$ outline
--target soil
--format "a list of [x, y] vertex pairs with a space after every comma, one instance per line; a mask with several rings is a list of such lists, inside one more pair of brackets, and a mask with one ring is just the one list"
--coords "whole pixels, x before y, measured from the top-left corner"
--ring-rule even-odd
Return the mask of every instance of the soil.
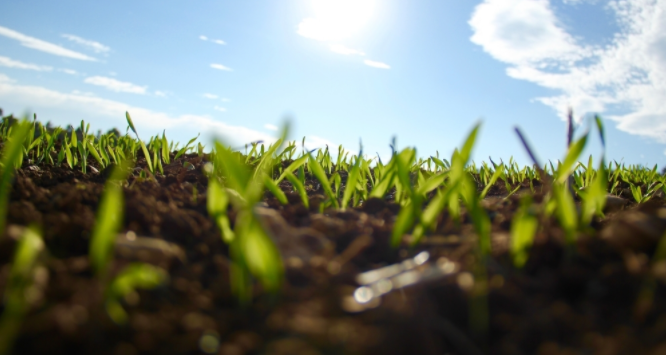
[[[496, 184], [482, 203], [492, 220], [492, 256], [479, 261], [472, 224], [464, 210], [458, 222], [445, 213], [439, 217], [438, 226], [418, 247], [408, 248], [409, 235], [399, 249], [390, 249], [389, 239], [398, 208], [389, 194], [386, 199], [370, 199], [356, 209], [318, 211], [325, 194], [314, 179], [307, 179], [310, 208], [306, 209], [288, 182], [280, 183], [290, 202], [284, 206], [268, 193], [257, 211], [281, 251], [287, 276], [279, 295], [266, 294], [257, 285], [251, 306], [240, 307], [230, 289], [228, 249], [206, 209], [207, 180], [201, 171], [205, 159], [191, 153], [165, 166], [165, 172], [143, 180], [138, 173], [146, 165], [141, 157], [124, 193], [126, 206], [122, 231], [118, 238], [113, 266], [116, 272], [132, 261], [144, 261], [168, 270], [170, 282], [153, 290], [142, 290], [122, 302], [130, 317], [127, 325], [115, 325], [104, 311], [99, 282], [93, 277], [87, 255], [95, 215], [108, 171], [100, 169], [86, 173], [64, 167], [24, 164], [15, 177], [9, 206], [7, 236], [0, 241], [0, 292], [4, 292], [16, 240], [23, 225], [40, 224], [49, 254], [41, 260], [45, 270], [39, 279], [44, 290], [35, 297], [14, 345], [15, 354], [361, 354], [666, 354], [666, 262], [654, 264], [650, 260], [666, 228], [666, 203], [662, 195], [642, 205], [631, 202], [630, 192], [620, 185], [620, 197], [610, 198], [605, 218], [595, 220], [587, 232], [579, 236], [575, 247], [563, 245], [563, 233], [554, 220], [539, 231], [525, 268], [514, 269], [508, 250], [511, 219], [521, 203], [519, 196], [530, 191], [529, 184], [509, 198], [503, 184]], [[401, 262], [412, 270], [393, 280], [393, 289], [365, 304], [354, 300], [358, 274]], [[543, 199], [536, 185], [535, 201]]]

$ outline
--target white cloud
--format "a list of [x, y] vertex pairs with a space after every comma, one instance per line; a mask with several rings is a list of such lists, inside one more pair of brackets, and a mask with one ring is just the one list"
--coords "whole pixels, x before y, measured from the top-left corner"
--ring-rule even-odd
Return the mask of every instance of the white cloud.
[[204, 93], [203, 96], [204, 98], [211, 99], [217, 99], [218, 97], [218, 95], [208, 93]]
[[0, 35], [19, 41], [23, 46], [55, 55], [75, 59], [89, 61], [97, 61], [97, 59], [62, 47], [33, 37], [28, 36], [5, 27], [0, 26]]
[[110, 51], [110, 47], [107, 46], [95, 41], [84, 39], [80, 37], [74, 35], [68, 34], [64, 34], [61, 36], [78, 44], [82, 45], [91, 49], [96, 53], [106, 53]]
[[386, 69], [390, 69], [390, 67], [388, 64], [381, 62], [369, 60], [364, 60], [364, 63], [369, 66], [377, 68]]
[[345, 55], [356, 55], [365, 56], [365, 53], [361, 51], [349, 48], [342, 45], [337, 44], [333, 44], [329, 46], [330, 50], [336, 53], [342, 54]]
[[278, 127], [272, 124], [265, 124], [264, 127], [265, 128], [272, 131], [277, 131], [278, 129]]
[[[23, 105], [41, 110], [53, 109], [71, 112], [85, 116], [100, 123], [109, 126], [125, 127], [125, 111], [129, 111], [138, 130], [147, 137], [153, 134], [161, 133], [162, 129], [167, 129], [167, 136], [171, 130], [170, 138], [179, 137], [180, 133], [189, 134], [193, 126], [201, 132], [221, 136], [234, 146], [238, 146], [250, 142], [260, 140], [270, 143], [277, 140], [270, 135], [244, 127], [232, 125], [215, 120], [208, 116], [185, 114], [175, 116], [170, 114], [133, 106], [120, 102], [78, 93], [64, 93], [36, 86], [13, 85], [6, 76], [0, 74], [0, 98], [16, 105]], [[181, 140], [188, 138], [183, 136]]]
[[166, 97], [167, 95], [166, 93], [162, 91], [156, 90], [154, 93], [155, 96], [160, 97]]
[[[486, 0], [475, 8], [469, 23], [474, 33], [470, 40], [479, 45], [494, 58], [508, 64], [507, 75], [514, 78], [529, 81], [544, 87], [561, 91], [560, 95], [535, 98], [539, 101], [555, 109], [564, 120], [568, 106], [572, 107], [578, 119], [589, 113], [604, 113], [616, 107], [626, 107], [629, 113], [605, 114], [606, 118], [616, 121], [619, 129], [630, 133], [653, 138], [661, 142], [666, 142], [666, 107], [663, 103], [666, 93], [666, 0], [613, 0], [608, 3], [607, 9], [615, 14], [620, 30], [607, 45], [583, 45], [567, 32], [554, 13], [548, 0]], [[572, 4], [580, 2], [572, 0]]]
[[214, 63], [210, 65], [210, 67], [215, 69], [227, 71], [232, 71], [232, 69], [221, 64], [216, 64]]
[[226, 42], [222, 40], [218, 39], [210, 39], [206, 36], [204, 35], [200, 35], [199, 38], [204, 41], [208, 41], [221, 45], [226, 45]]
[[217, 106], [218, 105], [214, 106], [214, 109], [218, 111], [225, 112], [227, 111], [227, 109], [223, 107]]
[[0, 66], [18, 69], [32, 70], [39, 71], [51, 71], [54, 69], [49, 66], [43, 66], [35, 64], [24, 63], [20, 61], [14, 60], [8, 57], [0, 56]]
[[63, 68], [58, 70], [69, 75], [75, 75], [79, 73], [77, 71], [72, 69], [67, 69]]
[[224, 102], [231, 102], [231, 100], [227, 98], [221, 98], [221, 101]]
[[84, 82], [90, 84], [104, 87], [112, 91], [119, 92], [123, 92], [139, 94], [145, 94], [146, 92], [147, 86], [139, 86], [128, 82], [124, 82], [111, 78], [99, 76], [85, 78]]
[[77, 90], [73, 90], [72, 93], [73, 95], [77, 95], [90, 97], [94, 97], [97, 96], [93, 93], [89, 92], [85, 92]]
[[335, 153], [337, 156], [337, 150], [338, 144], [333, 143], [329, 140], [313, 135], [307, 135], [305, 142], [305, 148], [309, 150], [328, 147], [331, 154]]
[[2, 73], [0, 73], [0, 83], [13, 83], [16, 81], [10, 78], [6, 75]]

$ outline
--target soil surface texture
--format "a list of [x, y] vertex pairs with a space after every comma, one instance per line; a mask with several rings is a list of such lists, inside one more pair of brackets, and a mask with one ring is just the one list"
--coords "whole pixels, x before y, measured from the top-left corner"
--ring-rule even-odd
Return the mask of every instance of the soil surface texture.
[[[251, 305], [242, 308], [231, 290], [229, 251], [206, 208], [207, 179], [201, 171], [207, 157], [188, 153], [164, 167], [164, 174], [139, 178], [145, 163], [141, 155], [124, 191], [125, 207], [123, 226], [116, 242], [112, 273], [137, 260], [167, 269], [170, 279], [162, 286], [126, 297], [121, 304], [130, 316], [126, 325], [114, 324], [105, 311], [100, 284], [93, 276], [88, 257], [90, 238], [108, 169], [90, 169], [87, 174], [65, 167], [25, 164], [15, 175], [9, 203], [7, 229], [0, 243], [0, 294], [4, 293], [18, 236], [26, 225], [40, 225], [48, 254], [42, 258], [38, 292], [34, 296], [13, 348], [15, 354], [316, 354], [553, 354], [666, 354], [666, 262], [652, 263], [652, 256], [666, 229], [666, 202], [661, 195], [644, 204], [635, 204], [626, 185], [619, 197], [609, 197], [605, 218], [595, 220], [588, 231], [579, 235], [575, 246], [564, 246], [564, 233], [556, 221], [539, 230], [525, 267], [516, 270], [509, 254], [511, 218], [520, 206], [520, 194], [531, 193], [529, 184], [509, 198], [503, 184], [493, 186], [483, 204], [492, 221], [492, 254], [485, 260], [478, 260], [476, 235], [465, 209], [457, 222], [446, 213], [439, 216], [437, 227], [417, 247], [409, 248], [410, 235], [406, 235], [402, 246], [393, 250], [388, 243], [399, 208], [390, 192], [385, 199], [369, 199], [356, 208], [319, 210], [325, 194], [315, 179], [308, 175], [306, 181], [310, 205], [307, 209], [287, 181], [280, 184], [290, 203], [282, 206], [269, 192], [255, 211], [280, 250], [286, 277], [279, 295], [266, 294], [257, 283]], [[535, 182], [534, 200], [542, 201], [541, 187]], [[235, 214], [230, 210], [232, 225]]]

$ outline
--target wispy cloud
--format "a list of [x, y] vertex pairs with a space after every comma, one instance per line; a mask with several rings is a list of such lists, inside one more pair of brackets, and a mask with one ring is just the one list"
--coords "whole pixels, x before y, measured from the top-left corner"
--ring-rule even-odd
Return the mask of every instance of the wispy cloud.
[[18, 69], [32, 70], [39, 71], [52, 71], [53, 69], [52, 67], [26, 63], [8, 58], [9, 57], [0, 56], [0, 66]]
[[231, 99], [225, 98], [221, 98], [221, 101], [224, 102], [231, 102]]
[[6, 75], [2, 73], [0, 73], [0, 83], [13, 83], [16, 81], [10, 78]]
[[204, 93], [203, 96], [204, 98], [211, 99], [217, 99], [218, 97], [218, 95], [208, 93]]
[[97, 121], [99, 126], [104, 125], [110, 128], [114, 126], [125, 127], [125, 111], [129, 111], [137, 128], [148, 136], [152, 134], [161, 133], [162, 129], [173, 132], [170, 137], [178, 136], [179, 132], [188, 132], [181, 134], [182, 139], [187, 139], [183, 135], [198, 131], [212, 135], [218, 135], [224, 137], [228, 143], [237, 146], [250, 142], [260, 140], [267, 142], [274, 142], [275, 138], [271, 135], [244, 127], [220, 122], [208, 116], [185, 114], [176, 116], [139, 107], [129, 105], [125, 103], [82, 94], [64, 93], [37, 86], [27, 86], [12, 84], [10, 79], [0, 73], [0, 99], [37, 110], [56, 109], [90, 117], [85, 120]]
[[331, 44], [329, 47], [331, 51], [341, 54], [346, 55], [356, 55], [365, 56], [365, 53], [361, 51], [349, 48], [342, 45], [336, 44]]
[[[475, 8], [469, 23], [474, 33], [470, 40], [479, 45], [494, 58], [508, 64], [507, 75], [513, 78], [529, 81], [544, 87], [561, 91], [560, 95], [535, 98], [540, 102], [553, 107], [564, 120], [568, 106], [572, 107], [578, 118], [589, 113], [602, 113], [617, 107], [626, 107], [630, 112], [622, 114], [615, 113], [604, 116], [617, 122], [618, 128], [629, 133], [653, 138], [661, 142], [666, 142], [666, 107], [663, 103], [666, 92], [666, 20], [666, 2], [652, 0], [610, 1], [606, 8], [615, 14], [620, 30], [607, 45], [584, 45], [567, 31], [557, 17], [548, 0], [523, 1], [519, 0], [486, 0]], [[573, 5], [581, 1], [567, 1]]]
[[98, 42], [81, 38], [81, 37], [69, 34], [63, 34], [62, 37], [81, 45], [87, 47], [97, 53], [107, 54], [111, 48]]
[[79, 73], [76, 70], [63, 68], [61, 69], [57, 69], [62, 72], [71, 75], [75, 75]]
[[232, 71], [232, 69], [221, 64], [212, 63], [214, 64], [210, 64], [210, 67], [215, 69], [227, 71]]
[[226, 45], [226, 42], [222, 40], [218, 39], [211, 39], [204, 35], [200, 35], [199, 38], [200, 39], [204, 41], [208, 41], [221, 45]]
[[218, 111], [225, 112], [227, 111], [227, 109], [223, 107], [217, 106], [218, 105], [214, 106], [214, 109]]
[[146, 92], [147, 86], [140, 86], [133, 84], [129, 82], [124, 82], [111, 78], [99, 76], [85, 78], [84, 82], [90, 84], [99, 86], [104, 87], [112, 91], [118, 92], [122, 92], [138, 94], [145, 94]]
[[0, 26], [0, 35], [16, 40], [23, 46], [44, 52], [55, 55], [75, 59], [89, 61], [97, 61], [97, 59], [62, 47], [33, 37], [28, 36], [5, 27]]
[[166, 97], [167, 95], [168, 94], [162, 91], [156, 90], [155, 92], [154, 90], [154, 95], [158, 97]]
[[364, 60], [364, 63], [369, 66], [382, 69], [390, 69], [390, 67], [388, 64], [381, 62], [369, 60]]
[[278, 127], [272, 124], [265, 124], [264, 127], [265, 128], [272, 131], [277, 131], [278, 129]]

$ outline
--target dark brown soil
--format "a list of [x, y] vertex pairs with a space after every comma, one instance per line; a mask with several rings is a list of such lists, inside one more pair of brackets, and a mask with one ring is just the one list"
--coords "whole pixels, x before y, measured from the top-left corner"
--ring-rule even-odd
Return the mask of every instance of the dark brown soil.
[[[83, 174], [68, 168], [25, 164], [16, 176], [9, 206], [7, 237], [0, 242], [0, 293], [4, 292], [19, 226], [41, 224], [49, 255], [43, 261], [47, 271], [41, 279], [44, 290], [25, 319], [14, 348], [14, 354], [192, 354], [196, 353], [239, 354], [666, 354], [666, 264], [654, 265], [649, 261], [666, 228], [666, 210], [663, 196], [641, 206], [622, 199], [613, 200], [605, 219], [595, 221], [587, 233], [579, 236], [576, 248], [562, 246], [563, 234], [555, 221], [539, 232], [529, 259], [522, 271], [514, 268], [508, 253], [510, 221], [519, 204], [518, 194], [507, 199], [503, 185], [494, 186], [484, 204], [492, 220], [493, 253], [484, 263], [475, 255], [476, 236], [465, 212], [458, 223], [443, 213], [437, 227], [419, 247], [391, 249], [388, 242], [399, 206], [388, 200], [370, 199], [357, 209], [317, 211], [324, 195], [315, 180], [309, 180], [310, 210], [306, 209], [287, 181], [281, 185], [291, 203], [283, 207], [268, 193], [259, 212], [281, 251], [287, 276], [280, 295], [267, 295], [257, 286], [252, 306], [241, 308], [230, 290], [228, 249], [206, 210], [206, 179], [201, 172], [203, 159], [190, 154], [165, 167], [165, 174], [141, 181], [138, 170], [129, 178], [130, 186], [124, 189], [126, 212], [113, 266], [116, 271], [131, 261], [145, 261], [169, 270], [170, 283], [153, 290], [139, 292], [139, 297], [125, 300], [124, 307], [131, 318], [126, 326], [115, 325], [105, 313], [98, 283], [93, 277], [87, 257], [90, 237], [106, 171]], [[424, 250], [430, 253], [430, 261], [416, 270], [422, 272], [448, 264], [448, 271], [421, 283], [390, 292], [364, 306], [353, 302], [357, 274], [408, 259]], [[469, 321], [486, 303], [489, 308], [487, 331], [474, 330], [483, 322]], [[136, 233], [136, 242], [127, 241], [126, 232]], [[191, 171], [182, 166], [185, 160], [195, 166]]]

